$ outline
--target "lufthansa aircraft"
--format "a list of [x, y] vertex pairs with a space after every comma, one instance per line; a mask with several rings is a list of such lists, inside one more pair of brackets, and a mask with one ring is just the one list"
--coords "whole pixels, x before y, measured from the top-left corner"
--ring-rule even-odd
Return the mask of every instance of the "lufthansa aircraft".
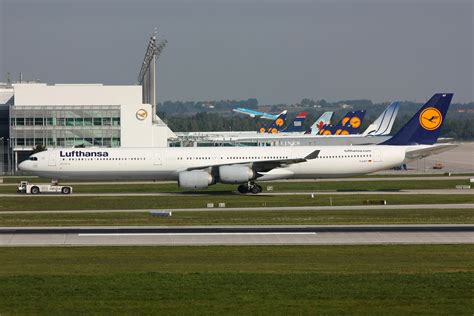
[[20, 169], [37, 175], [54, 179], [94, 179], [98, 180], [131, 179], [177, 180], [180, 187], [186, 189], [204, 189], [211, 185], [219, 182], [239, 185], [238, 191], [242, 193], [250, 192], [259, 193], [262, 189], [255, 181], [261, 181], [281, 179], [299, 179], [337, 177], [344, 177], [365, 174], [396, 167], [410, 160], [421, 158], [450, 149], [454, 145], [446, 144], [435, 144], [452, 98], [453, 94], [435, 94], [396, 135], [380, 145], [354, 146], [307, 146], [285, 147], [204, 147], [128, 148], [92, 148], [88, 149], [68, 148], [60, 148], [37, 153], [32, 155], [19, 165]]

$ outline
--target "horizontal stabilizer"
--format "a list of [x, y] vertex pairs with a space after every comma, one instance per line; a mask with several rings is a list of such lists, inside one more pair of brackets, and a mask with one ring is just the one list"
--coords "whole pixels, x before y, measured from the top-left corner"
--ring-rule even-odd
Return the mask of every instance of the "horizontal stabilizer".
[[419, 149], [414, 149], [408, 148], [405, 155], [406, 159], [412, 160], [417, 159], [421, 159], [426, 157], [444, 152], [452, 149], [455, 147], [459, 146], [459, 144], [437, 144], [424, 148]]

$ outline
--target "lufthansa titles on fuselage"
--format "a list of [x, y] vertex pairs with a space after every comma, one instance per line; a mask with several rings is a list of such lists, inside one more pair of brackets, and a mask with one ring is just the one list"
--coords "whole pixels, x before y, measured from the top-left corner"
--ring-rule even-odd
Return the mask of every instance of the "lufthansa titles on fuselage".
[[108, 157], [109, 155], [109, 153], [104, 151], [81, 151], [77, 150], [71, 151], [62, 151], [61, 149], [60, 153], [60, 157]]

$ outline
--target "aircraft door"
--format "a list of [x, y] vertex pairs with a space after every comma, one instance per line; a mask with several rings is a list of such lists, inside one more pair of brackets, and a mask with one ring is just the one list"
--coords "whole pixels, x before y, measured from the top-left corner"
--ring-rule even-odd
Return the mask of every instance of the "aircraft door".
[[56, 158], [55, 154], [51, 153], [49, 154], [48, 165], [51, 166], [56, 166]]
[[154, 153], [154, 165], [162, 165], [162, 153]]

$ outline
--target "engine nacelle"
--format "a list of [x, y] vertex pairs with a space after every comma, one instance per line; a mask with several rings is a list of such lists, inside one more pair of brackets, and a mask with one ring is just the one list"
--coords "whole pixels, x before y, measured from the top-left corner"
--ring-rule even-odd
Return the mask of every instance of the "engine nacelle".
[[211, 184], [213, 184], [214, 180], [212, 176], [208, 172], [199, 170], [194, 170], [192, 171], [186, 171], [179, 173], [178, 180], [178, 184], [180, 188], [197, 190], [198, 189], [205, 189]]
[[220, 182], [225, 183], [231, 184], [235, 184], [244, 183], [248, 181], [256, 178], [256, 173], [250, 168], [246, 166], [240, 165], [231, 165], [229, 166], [223, 166], [219, 167], [219, 174]]

